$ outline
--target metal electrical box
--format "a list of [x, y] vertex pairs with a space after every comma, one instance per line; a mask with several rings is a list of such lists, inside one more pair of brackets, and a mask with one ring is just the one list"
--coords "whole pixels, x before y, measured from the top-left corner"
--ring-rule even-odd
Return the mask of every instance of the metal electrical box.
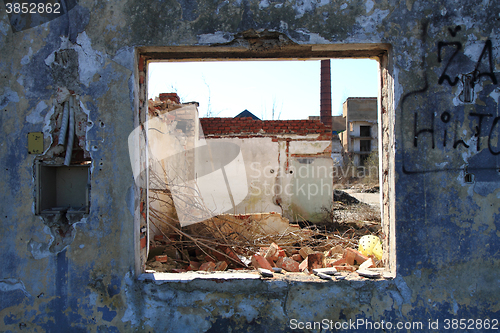
[[71, 166], [45, 164], [42, 162], [37, 162], [36, 169], [37, 192], [36, 197], [36, 214], [53, 214], [62, 211], [67, 211], [67, 213], [89, 213], [89, 194], [90, 190], [89, 173], [89, 164], [85, 165], [69, 165]]

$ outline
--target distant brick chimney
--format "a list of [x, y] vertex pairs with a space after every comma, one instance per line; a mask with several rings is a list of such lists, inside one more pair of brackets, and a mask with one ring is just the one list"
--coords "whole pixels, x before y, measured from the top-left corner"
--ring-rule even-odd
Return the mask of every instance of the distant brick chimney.
[[170, 100], [178, 104], [180, 104], [180, 99], [177, 93], [160, 93], [159, 95], [159, 99], [163, 102], [167, 101], [165, 100]]
[[320, 97], [320, 120], [323, 124], [328, 126], [332, 126], [332, 113], [331, 90], [331, 80], [330, 59], [326, 60], [321, 60], [321, 75], [320, 82], [321, 80]]

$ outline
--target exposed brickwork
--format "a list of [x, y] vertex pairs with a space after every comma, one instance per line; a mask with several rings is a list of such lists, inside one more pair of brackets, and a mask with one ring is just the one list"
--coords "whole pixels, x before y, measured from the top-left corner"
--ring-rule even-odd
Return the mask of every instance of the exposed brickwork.
[[216, 137], [233, 134], [234, 135], [241, 134], [246, 137], [250, 137], [259, 135], [294, 134], [302, 135], [313, 134], [320, 134], [327, 140], [331, 135], [331, 127], [324, 124], [317, 120], [255, 120], [249, 117], [243, 118], [200, 118], [200, 122], [205, 136]]

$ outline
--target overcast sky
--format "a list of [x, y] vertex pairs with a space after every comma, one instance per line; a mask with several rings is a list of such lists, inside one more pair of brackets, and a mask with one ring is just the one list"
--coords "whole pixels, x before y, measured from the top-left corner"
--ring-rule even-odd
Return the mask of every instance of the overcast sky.
[[[319, 116], [320, 98], [320, 61], [307, 60], [309, 61], [257, 61], [173, 62], [151, 63], [149, 68], [148, 97], [153, 98], [164, 92], [177, 92], [183, 102], [195, 101], [200, 103], [199, 110], [200, 116], [206, 116], [210, 112], [213, 117], [233, 117], [246, 109], [265, 121], [272, 119], [274, 110], [274, 119], [305, 119], [309, 116]], [[332, 86], [332, 115], [341, 115], [343, 102], [349, 97], [378, 97], [378, 64], [376, 60], [342, 59], [332, 59], [331, 64]]]

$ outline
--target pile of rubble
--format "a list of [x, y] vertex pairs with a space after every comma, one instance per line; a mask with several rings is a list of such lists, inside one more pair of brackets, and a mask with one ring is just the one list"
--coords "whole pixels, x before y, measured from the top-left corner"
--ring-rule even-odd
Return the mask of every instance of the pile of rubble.
[[[357, 251], [359, 238], [350, 239], [336, 233], [320, 231], [313, 228], [302, 228], [289, 222], [279, 214], [275, 213], [268, 214], [232, 215], [221, 216], [211, 221], [211, 225], [218, 230], [224, 231], [224, 242], [211, 235], [207, 224], [201, 223], [191, 228], [189, 239], [177, 233], [160, 235], [156, 235], [150, 243], [150, 253], [146, 268], [147, 272], [162, 272], [179, 273], [191, 271], [200, 271], [211, 272], [231, 270], [258, 270], [262, 276], [271, 276], [275, 273], [314, 273], [321, 278], [330, 279], [334, 276], [338, 279], [345, 278], [346, 273], [356, 272], [362, 276], [379, 278], [380, 274], [376, 268], [382, 268], [381, 256], [373, 254], [367, 255]], [[258, 235], [256, 229], [266, 231]], [[277, 232], [270, 232], [271, 227]]]

